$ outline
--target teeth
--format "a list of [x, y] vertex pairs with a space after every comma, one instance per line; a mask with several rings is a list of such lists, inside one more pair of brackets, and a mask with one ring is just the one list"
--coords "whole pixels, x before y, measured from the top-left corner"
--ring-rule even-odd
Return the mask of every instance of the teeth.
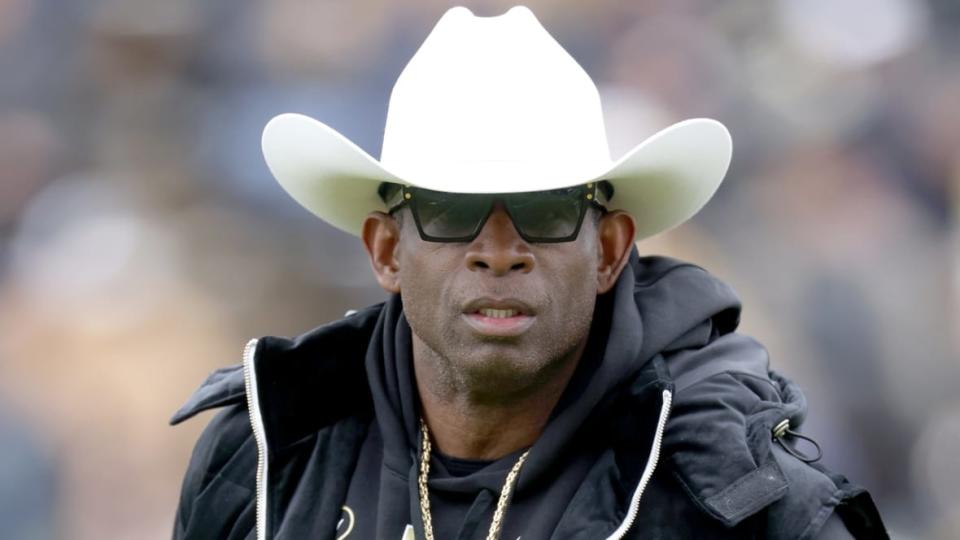
[[496, 318], [505, 318], [512, 317], [518, 315], [518, 311], [511, 309], [494, 309], [484, 308], [479, 310], [480, 314], [487, 317]]

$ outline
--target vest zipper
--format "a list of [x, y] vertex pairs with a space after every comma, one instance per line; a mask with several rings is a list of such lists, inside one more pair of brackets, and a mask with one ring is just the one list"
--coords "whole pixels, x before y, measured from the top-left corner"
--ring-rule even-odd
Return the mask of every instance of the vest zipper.
[[629, 508], [624, 520], [616, 530], [606, 540], [622, 540], [633, 525], [637, 517], [641, 497], [651, 478], [658, 463], [663, 435], [670, 411], [672, 399], [672, 394], [670, 390], [664, 390], [662, 396], [662, 404], [660, 414], [649, 457], [639, 482], [633, 494]]
[[252, 431], [256, 442], [258, 453], [255, 497], [256, 495], [256, 540], [266, 540], [266, 527], [267, 505], [266, 489], [267, 471], [267, 451], [265, 431], [260, 408], [257, 383], [254, 367], [254, 361], [257, 339], [251, 339], [246, 345], [243, 355], [243, 369], [248, 409]]

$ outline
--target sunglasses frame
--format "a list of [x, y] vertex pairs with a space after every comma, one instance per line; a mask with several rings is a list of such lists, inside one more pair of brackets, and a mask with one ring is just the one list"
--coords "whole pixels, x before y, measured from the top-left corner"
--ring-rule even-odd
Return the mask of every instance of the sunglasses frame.
[[[471, 242], [479, 235], [493, 211], [496, 200], [501, 201], [516, 231], [523, 240], [529, 243], [561, 243], [573, 241], [577, 238], [588, 208], [595, 207], [604, 214], [609, 211], [599, 199], [608, 200], [612, 195], [612, 186], [607, 180], [580, 185], [574, 196], [583, 200], [574, 230], [567, 236], [555, 238], [528, 235], [519, 228], [507, 199], [514, 195], [527, 194], [531, 192], [518, 193], [476, 194], [482, 197], [487, 195], [491, 200], [489, 209], [471, 234], [455, 237], [439, 237], [428, 234], [424, 229], [415, 202], [418, 198], [418, 192], [433, 191], [400, 184], [400, 190], [386, 202], [388, 206], [387, 214], [392, 215], [404, 207], [409, 206], [420, 236], [424, 241], [444, 243], [462, 243]], [[382, 199], [386, 194], [384, 188], [390, 185], [385, 183], [379, 189]], [[398, 197], [402, 200], [390, 206]]]

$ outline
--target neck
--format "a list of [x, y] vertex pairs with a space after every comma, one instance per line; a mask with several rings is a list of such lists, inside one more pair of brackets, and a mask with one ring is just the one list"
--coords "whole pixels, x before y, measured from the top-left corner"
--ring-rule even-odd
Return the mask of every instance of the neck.
[[457, 458], [493, 460], [533, 445], [544, 429], [552, 412], [573, 374], [585, 347], [585, 342], [556, 362], [544, 373], [539, 373], [525, 381], [520, 377], [511, 377], [508, 385], [503, 380], [476, 374], [457, 372], [452, 363], [442, 358], [414, 335], [413, 342], [415, 376], [424, 418], [429, 427], [434, 445], [444, 454]]

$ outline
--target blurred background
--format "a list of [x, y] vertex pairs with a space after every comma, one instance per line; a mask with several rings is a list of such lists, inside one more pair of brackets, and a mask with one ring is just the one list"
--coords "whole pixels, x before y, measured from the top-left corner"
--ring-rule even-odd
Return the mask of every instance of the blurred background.
[[[262, 162], [259, 132], [270, 116], [290, 110], [314, 115], [378, 157], [391, 84], [450, 2], [251, 0], [0, 0], [0, 539], [168, 539], [182, 478], [193, 444], [211, 412], [173, 429], [166, 421], [212, 369], [238, 362], [248, 337], [294, 335], [385, 297], [373, 281], [360, 242], [312, 217], [279, 188]], [[824, 462], [870, 488], [896, 539], [960, 539], [960, 235], [960, 4], [953, 0], [601, 1], [529, 1], [545, 26], [589, 72], [600, 88], [614, 158], [660, 128], [687, 117], [706, 116], [723, 120], [734, 134], [733, 166], [714, 200], [687, 225], [639, 244], [641, 254], [667, 254], [697, 262], [733, 285], [746, 303], [742, 328], [769, 346], [774, 366], [800, 381], [812, 405], [805, 430], [825, 447]], [[479, 15], [501, 15], [510, 2], [466, 2]]]

